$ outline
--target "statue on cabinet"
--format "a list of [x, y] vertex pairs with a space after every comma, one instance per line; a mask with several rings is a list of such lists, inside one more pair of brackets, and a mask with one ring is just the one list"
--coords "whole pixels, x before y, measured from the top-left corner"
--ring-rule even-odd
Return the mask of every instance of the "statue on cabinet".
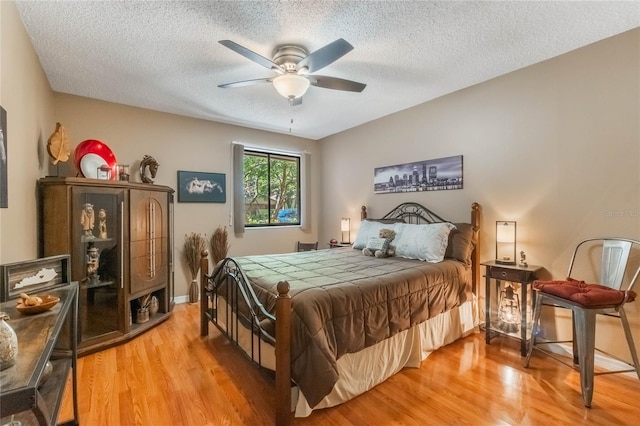
[[[154, 183], [153, 177], [154, 179], [159, 167], [158, 163], [152, 156], [148, 155], [144, 155], [143, 159], [141, 160], [140, 167], [140, 172], [141, 178], [144, 183]], [[148, 177], [146, 171], [148, 167], [151, 177]]]
[[89, 243], [87, 250], [86, 258], [87, 266], [87, 276], [89, 281], [93, 283], [97, 282], [99, 280], [98, 271], [100, 256], [99, 250], [93, 243]]
[[89, 203], [85, 203], [83, 206], [83, 209], [81, 213], [81, 222], [83, 229], [84, 239], [91, 239], [95, 238], [93, 234], [94, 224], [95, 222], [93, 205]]
[[106, 239], [108, 238], [107, 229], [107, 225], [106, 221], [107, 217], [105, 209], [100, 209], [98, 213], [99, 225], [99, 238], [102, 239]]

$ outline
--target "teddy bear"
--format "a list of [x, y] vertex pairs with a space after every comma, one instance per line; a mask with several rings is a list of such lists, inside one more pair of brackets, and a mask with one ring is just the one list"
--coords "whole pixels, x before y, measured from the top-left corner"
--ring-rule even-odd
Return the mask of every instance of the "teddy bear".
[[378, 258], [390, 257], [395, 255], [395, 247], [391, 243], [397, 234], [391, 229], [384, 228], [379, 231], [379, 238], [371, 238], [367, 245], [363, 250], [363, 254], [369, 256], [374, 256]]

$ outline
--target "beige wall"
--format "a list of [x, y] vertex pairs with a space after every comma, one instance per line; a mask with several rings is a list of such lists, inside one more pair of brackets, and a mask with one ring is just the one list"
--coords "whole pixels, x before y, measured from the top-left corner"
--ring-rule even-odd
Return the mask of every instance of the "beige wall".
[[[46, 175], [70, 176], [77, 173], [72, 160], [57, 167], [50, 166], [46, 144], [58, 121], [64, 125], [71, 139], [72, 150], [81, 141], [91, 138], [103, 140], [113, 149], [120, 163], [132, 164], [132, 180], [141, 181], [137, 168], [144, 153], [154, 156], [161, 165], [155, 182], [175, 188], [177, 170], [207, 171], [227, 174], [227, 189], [230, 189], [231, 141], [299, 152], [306, 151], [311, 154], [311, 229], [305, 233], [298, 227], [282, 229], [250, 229], [240, 238], [236, 238], [230, 228], [230, 255], [238, 255], [293, 251], [297, 240], [313, 241], [317, 239], [317, 197], [319, 185], [317, 143], [311, 140], [151, 111], [52, 92], [13, 2], [0, 3], [1, 34], [0, 101], [8, 113], [8, 155], [9, 209], [0, 209], [0, 264], [38, 257], [36, 181]], [[179, 261], [176, 270], [176, 295], [187, 295], [188, 270], [181, 255], [183, 236], [191, 232], [211, 234], [217, 226], [230, 224], [231, 200], [229, 195], [226, 204], [203, 204], [175, 203], [175, 248]]]
[[[161, 164], [154, 183], [169, 186], [175, 189], [178, 170], [224, 173], [227, 179], [227, 202], [223, 204], [185, 203], [175, 203], [175, 250], [178, 261], [176, 272], [176, 296], [186, 295], [190, 276], [182, 252], [184, 236], [192, 232], [206, 233], [209, 237], [218, 225], [229, 226], [232, 209], [231, 188], [231, 142], [236, 141], [248, 144], [299, 152], [306, 151], [311, 154], [312, 190], [312, 224], [310, 232], [305, 233], [298, 227], [274, 229], [248, 229], [241, 238], [237, 238], [230, 226], [230, 255], [244, 255], [294, 251], [296, 240], [317, 241], [317, 202], [313, 195], [318, 194], [319, 178], [316, 172], [318, 159], [315, 141], [289, 136], [136, 108], [96, 100], [57, 93], [55, 97], [55, 121], [61, 122], [65, 126], [74, 147], [85, 139], [97, 139], [106, 143], [114, 152], [119, 163], [131, 164], [132, 180], [140, 182], [139, 163], [145, 153], [151, 155]], [[69, 170], [64, 174], [75, 174], [76, 170], [68, 164]]]
[[55, 128], [53, 113], [53, 93], [51, 89], [13, 2], [1, 1], [0, 6], [0, 103], [7, 112], [8, 196], [8, 208], [0, 210], [0, 263], [8, 263], [37, 257], [36, 184], [37, 179], [46, 173], [48, 157], [46, 150], [46, 141]]
[[[322, 181], [320, 236], [322, 241], [339, 235], [339, 219], [345, 215], [357, 220], [361, 205], [368, 205], [372, 217], [382, 215], [400, 202], [410, 200], [421, 202], [446, 218], [460, 220], [468, 218], [470, 204], [475, 200], [483, 205], [482, 261], [495, 258], [495, 220], [517, 220], [518, 249], [526, 252], [530, 263], [544, 266], [554, 278], [564, 277], [571, 250], [583, 237], [612, 235], [640, 239], [640, 33], [638, 29], [395, 114], [322, 140]], [[373, 169], [377, 167], [460, 154], [464, 156], [464, 189], [412, 194], [373, 194]], [[629, 306], [636, 344], [640, 349], [640, 302]], [[622, 333], [598, 333], [609, 338], [609, 346], [625, 341]]]
[[[530, 263], [543, 265], [554, 278], [564, 275], [571, 248], [582, 238], [594, 235], [620, 235], [640, 239], [640, 30], [635, 30], [347, 131], [318, 142], [59, 94], [54, 97], [12, 2], [0, 2], [0, 102], [8, 112], [9, 208], [0, 210], [0, 264], [37, 256], [36, 179], [50, 173], [75, 174], [69, 163], [57, 171], [47, 166], [46, 141], [59, 120], [67, 127], [74, 146], [85, 138], [101, 138], [113, 148], [120, 162], [131, 163], [135, 167], [144, 154], [151, 154], [162, 164], [156, 182], [175, 187], [176, 170], [220, 171], [230, 177], [230, 145], [232, 140], [312, 153], [312, 230], [308, 235], [297, 229], [248, 231], [244, 238], [232, 239], [231, 255], [290, 251], [298, 239], [325, 241], [340, 237], [339, 218], [346, 216], [353, 218], [352, 240], [357, 230], [360, 206], [368, 205], [371, 217], [382, 215], [401, 201], [416, 200], [432, 207], [438, 213], [455, 221], [467, 219], [471, 202], [478, 201], [484, 206], [483, 261], [494, 258], [494, 222], [500, 219], [518, 220], [519, 250], [526, 250]], [[373, 171], [375, 167], [460, 154], [464, 155], [465, 189], [417, 194], [373, 195]], [[176, 250], [179, 255], [182, 237], [190, 231], [210, 234], [217, 225], [228, 224], [231, 203], [221, 204], [176, 204]], [[176, 294], [186, 294], [187, 270], [181, 262], [176, 271]], [[639, 302], [629, 306], [637, 346], [640, 341]], [[604, 344], [618, 350], [623, 337], [617, 332], [598, 334], [606, 337]], [[560, 317], [558, 327], [566, 334], [567, 322]]]

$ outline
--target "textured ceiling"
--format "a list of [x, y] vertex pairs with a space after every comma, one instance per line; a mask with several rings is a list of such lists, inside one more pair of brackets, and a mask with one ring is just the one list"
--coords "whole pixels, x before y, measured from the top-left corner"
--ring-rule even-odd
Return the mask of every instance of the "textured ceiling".
[[[215, 121], [318, 139], [495, 77], [640, 26], [640, 1], [598, 2], [560, 1], [556, 2], [362, 1], [238, 1], [227, 2], [177, 1], [16, 1], [17, 7], [54, 91]], [[324, 69], [319, 74], [367, 83], [362, 94], [310, 87], [301, 105], [292, 107], [269, 83], [230, 89], [217, 88], [222, 83], [275, 76], [273, 72], [220, 45], [217, 40], [230, 39], [270, 59], [276, 46], [288, 43], [301, 44], [312, 52], [341, 37], [352, 44], [355, 49]]]

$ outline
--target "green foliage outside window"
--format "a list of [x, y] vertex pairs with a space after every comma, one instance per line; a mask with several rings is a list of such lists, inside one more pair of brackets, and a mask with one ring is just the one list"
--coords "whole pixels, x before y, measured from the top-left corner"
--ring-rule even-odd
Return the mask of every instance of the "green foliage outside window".
[[245, 151], [244, 158], [245, 225], [250, 226], [283, 225], [300, 224], [299, 206], [300, 192], [299, 188], [300, 178], [300, 162], [298, 157], [253, 151]]

